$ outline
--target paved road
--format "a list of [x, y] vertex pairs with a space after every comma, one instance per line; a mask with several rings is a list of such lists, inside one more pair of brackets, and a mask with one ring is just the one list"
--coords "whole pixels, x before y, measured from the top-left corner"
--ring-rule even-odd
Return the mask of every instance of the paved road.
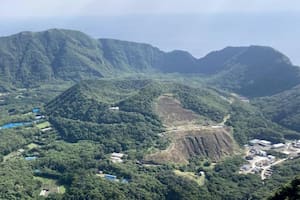
[[268, 166], [264, 167], [261, 173], [261, 180], [265, 180], [266, 178], [265, 174], [267, 170], [271, 168], [271, 167], [279, 164], [285, 161], [286, 160], [288, 159], [286, 157], [285, 159], [281, 159], [275, 162]]

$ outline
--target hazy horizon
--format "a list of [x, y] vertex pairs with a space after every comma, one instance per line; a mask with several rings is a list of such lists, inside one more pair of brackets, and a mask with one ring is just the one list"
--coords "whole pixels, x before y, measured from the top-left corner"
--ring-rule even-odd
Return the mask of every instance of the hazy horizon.
[[34, 0], [24, 2], [17, 0], [4, 0], [0, 9], [0, 24], [2, 28], [0, 32], [1, 37], [24, 31], [41, 31], [53, 28], [59, 28], [77, 30], [81, 31], [95, 38], [109, 38], [139, 42], [148, 43], [165, 51], [169, 51], [177, 49], [187, 51], [197, 58], [201, 57], [212, 51], [221, 49], [227, 46], [244, 46], [255, 45], [270, 46], [280, 51], [289, 57], [294, 64], [300, 65], [298, 38], [300, 34], [300, 2], [293, 0], [288, 3], [277, 0], [266, 0], [262, 2], [258, 0], [250, 2], [243, 0], [237, 2], [230, 0], [197, 1], [193, 0], [184, 1], [174, 0], [141, 2], [137, 0], [115, 0], [109, 1], [79, 0], [75, 3], [69, 0], [63, 1], [54, 0], [41, 2]]

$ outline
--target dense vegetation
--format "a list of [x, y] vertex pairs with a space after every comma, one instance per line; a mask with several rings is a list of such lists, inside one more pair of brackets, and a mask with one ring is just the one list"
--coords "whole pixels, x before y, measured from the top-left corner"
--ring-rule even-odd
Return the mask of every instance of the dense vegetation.
[[[239, 157], [229, 157], [212, 167], [211, 161], [206, 158], [193, 157], [187, 165], [164, 164], [155, 166], [148, 166], [143, 164], [143, 156], [151, 148], [166, 148], [167, 142], [158, 136], [164, 129], [152, 106], [159, 96], [166, 93], [173, 93], [175, 98], [179, 99], [185, 108], [193, 110], [209, 121], [221, 122], [226, 115], [232, 115], [226, 123], [233, 127], [235, 139], [241, 144], [254, 137], [280, 141], [289, 134], [298, 136], [296, 132], [290, 131], [266, 119], [257, 108], [249, 104], [240, 102], [236, 99], [231, 105], [227, 100], [228, 94], [205, 88], [195, 88], [175, 83], [146, 80], [109, 80], [85, 81], [72, 87], [48, 103], [45, 108], [45, 113], [51, 124], [56, 129], [45, 133], [34, 127], [5, 130], [1, 130], [0, 139], [0, 152], [5, 161], [1, 163], [3, 178], [0, 182], [0, 188], [1, 198], [40, 199], [39, 193], [43, 187], [49, 187], [49, 181], [55, 181], [56, 187], [65, 187], [65, 193], [51, 193], [46, 199], [164, 199], [168, 200], [179, 199], [261, 199], [270, 196], [269, 191], [274, 191], [280, 186], [282, 182], [286, 182], [299, 172], [299, 160], [290, 161], [285, 165], [277, 168], [273, 178], [266, 181], [264, 186], [257, 175], [239, 175], [237, 171], [244, 161]], [[23, 119], [33, 120], [32, 115], [28, 115], [24, 104], [21, 110], [18, 106], [11, 115], [7, 115], [4, 121]], [[173, 170], [180, 170], [185, 173], [190, 173], [200, 176], [200, 172], [205, 172], [204, 185], [200, 186], [196, 181], [177, 175]], [[111, 152], [124, 152], [126, 156], [122, 164], [111, 163], [110, 156]], [[117, 176], [119, 180], [126, 179], [128, 183], [110, 181], [95, 175], [100, 171]], [[27, 156], [37, 156], [37, 160], [29, 161], [23, 160]], [[17, 153], [20, 148], [24, 148], [25, 152], [21, 154]], [[29, 148], [31, 143], [40, 145]], [[111, 110], [112, 107], [119, 107], [119, 110]]]
[[257, 108], [249, 104], [240, 102], [235, 102], [231, 108], [231, 117], [226, 124], [234, 128], [234, 136], [238, 143], [242, 144], [246, 144], [249, 139], [254, 138], [264, 139], [274, 142], [272, 143], [282, 142], [284, 138], [287, 139], [300, 139], [300, 133], [285, 128], [269, 120], [265, 117], [263, 115]]
[[200, 61], [204, 62], [208, 69], [212, 68], [220, 72], [215, 74], [213, 82], [216, 82], [219, 87], [235, 91], [235, 92], [249, 97], [266, 96], [274, 94], [291, 88], [299, 83], [299, 67], [292, 65], [288, 58], [279, 52], [269, 47], [251, 46], [247, 48], [243, 47], [239, 48], [231, 47], [226, 48], [220, 51], [214, 52], [208, 55]]
[[[237, 100], [231, 104], [227, 101], [216, 91], [203, 88], [194, 88], [178, 84], [166, 82], [156, 82], [142, 79], [140, 80], [111, 80], [85, 81], [74, 86], [50, 102], [46, 107], [48, 113], [51, 121], [65, 140], [73, 142], [86, 139], [100, 141], [116, 150], [126, 150], [136, 146], [135, 139], [140, 142], [144, 141], [142, 148], [150, 145], [158, 139], [157, 134], [164, 130], [158, 117], [153, 111], [152, 105], [156, 98], [164, 93], [172, 93], [179, 99], [184, 107], [192, 110], [209, 120], [217, 122], [221, 122], [226, 115], [230, 115], [227, 125], [234, 127], [234, 137], [239, 144], [246, 144], [249, 139], [258, 138], [270, 140], [273, 142], [281, 142], [284, 138], [291, 139], [296, 139], [300, 137], [298, 133], [284, 128], [277, 124], [265, 118], [259, 110], [250, 104], [244, 103]], [[110, 107], [119, 107], [118, 111], [111, 110]], [[107, 142], [111, 142], [109, 146]]]
[[[241, 146], [254, 138], [266, 139], [275, 142], [281, 142], [285, 139], [300, 139], [299, 134], [299, 87], [287, 90], [300, 83], [299, 69], [291, 64], [288, 58], [271, 48], [255, 46], [247, 47], [231, 47], [212, 53], [201, 59], [196, 59], [187, 52], [175, 51], [167, 53], [149, 45], [108, 39], [95, 40], [80, 32], [64, 30], [50, 30], [39, 33], [25, 32], [0, 39], [0, 126], [9, 122], [34, 121], [36, 116], [30, 111], [35, 107], [41, 107], [41, 113], [47, 117], [41, 121], [49, 122], [53, 129], [45, 132], [34, 123], [25, 127], [0, 130], [0, 199], [164, 199], [168, 200], [181, 199], [209, 199], [213, 200], [230, 199], [266, 199], [274, 192], [272, 199], [297, 199], [299, 194], [299, 182], [298, 178], [276, 192], [282, 184], [290, 182], [300, 171], [300, 159], [289, 160], [283, 165], [276, 165], [272, 178], [262, 182], [257, 175], [243, 175], [236, 173], [244, 161], [240, 156], [230, 156], [213, 165], [208, 158], [193, 156], [186, 165], [168, 163], [153, 165], [143, 162], [144, 155], [152, 151], [166, 148], [169, 142], [160, 135], [166, 129], [152, 107], [160, 95], [171, 93], [184, 107], [198, 113], [208, 125], [220, 123], [227, 118], [225, 125], [232, 127], [234, 138]], [[169, 76], [162, 73], [179, 73], [170, 75], [169, 79], [178, 79], [173, 82], [138, 79], [102, 79], [103, 76], [110, 77], [140, 74], [157, 79]], [[274, 96], [256, 99], [253, 104], [244, 103], [224, 91], [211, 87], [216, 86], [250, 97], [272, 95]], [[112, 152], [121, 152], [126, 154], [123, 163], [113, 163], [110, 157]], [[59, 192], [53, 192], [47, 197], [38, 196], [42, 188], [64, 188]], [[99, 171], [116, 176], [125, 182], [110, 181], [98, 175]], [[178, 170], [193, 177], [202, 178], [203, 184], [199, 184], [196, 180], [176, 174]], [[77, 81], [82, 81], [61, 94], [67, 87]], [[207, 86], [199, 86], [200, 81]], [[192, 79], [189, 73], [195, 73]], [[25, 160], [29, 157], [34, 160]]]
[[107, 39], [102, 39], [96, 40], [78, 31], [52, 29], [47, 31], [34, 33], [30, 32], [24, 32], [7, 37], [0, 38], [0, 92], [8, 90], [13, 86], [22, 87], [32, 87], [47, 83], [61, 81], [73, 81], [77, 82], [84, 79], [97, 79], [101, 77], [113, 77], [131, 74], [142, 73], [150, 74], [155, 73], [169, 73], [192, 74], [205, 75], [209, 77], [209, 84], [213, 84], [232, 91], [251, 97], [271, 95], [291, 88], [300, 83], [299, 73], [300, 71], [298, 67], [292, 65], [288, 58], [282, 54], [271, 48], [258, 46], [242, 47], [228, 47], [219, 51], [210, 53], [203, 58], [197, 59], [187, 52], [181, 51], [164, 52], [153, 46], [146, 44]]
[[294, 179], [288, 184], [283, 187], [274, 194], [274, 196], [270, 197], [269, 200], [283, 200], [281, 199], [288, 200], [295, 200], [300, 199], [300, 178], [298, 177]]
[[173, 67], [180, 69], [182, 65], [187, 65], [192, 68], [196, 59], [188, 53], [180, 51], [165, 53], [150, 45], [106, 39], [96, 40], [78, 31], [52, 29], [47, 31], [36, 33], [28, 32], [24, 32], [8, 37], [4, 37], [0, 38], [0, 63], [1, 81], [8, 84], [1, 84], [1, 90], [6, 90], [11, 85], [22, 87], [36, 86], [42, 83], [56, 82], [58, 80], [65, 80], [78, 81], [83, 79], [98, 78], [103, 76], [123, 74], [127, 73], [163, 71], [171, 71]]
[[187, 86], [181, 85], [174, 85], [172, 91], [180, 101], [185, 108], [192, 110], [199, 114], [208, 118], [211, 120], [218, 122], [221, 122], [226, 114], [228, 114], [228, 110], [230, 109], [230, 106], [228, 102], [221, 98], [219, 94], [211, 90], [203, 88], [192, 88]]
[[296, 131], [300, 131], [300, 94], [299, 96], [300, 91], [300, 87], [298, 86], [290, 90], [285, 91], [281, 93], [277, 94], [273, 96], [257, 99], [254, 104], [259, 107], [262, 110], [266, 117], [279, 124], [288, 128]]

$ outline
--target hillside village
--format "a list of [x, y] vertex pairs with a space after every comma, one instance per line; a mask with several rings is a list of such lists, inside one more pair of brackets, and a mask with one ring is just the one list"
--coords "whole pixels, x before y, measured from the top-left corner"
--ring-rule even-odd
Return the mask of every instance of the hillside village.
[[257, 139], [249, 140], [249, 145], [245, 145], [245, 150], [246, 154], [244, 157], [247, 162], [248, 163], [241, 166], [239, 173], [242, 174], [260, 174], [262, 180], [264, 180], [272, 175], [273, 171], [272, 167], [281, 163], [289, 159], [294, 159], [300, 157], [300, 140], [291, 141], [287, 141], [284, 143], [279, 143], [273, 144], [270, 141]]

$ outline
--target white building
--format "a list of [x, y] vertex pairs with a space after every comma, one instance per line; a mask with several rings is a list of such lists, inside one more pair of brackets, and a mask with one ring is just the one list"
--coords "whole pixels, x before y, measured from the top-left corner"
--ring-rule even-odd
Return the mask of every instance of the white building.
[[272, 144], [270, 141], [265, 140], [261, 140], [260, 139], [259, 144], [263, 146], [268, 146]]
[[219, 129], [224, 127], [221, 125], [214, 125], [212, 126], [211, 127], [211, 128], [215, 129]]
[[50, 127], [45, 128], [41, 129], [42, 132], [44, 132], [52, 130], [52, 128]]
[[123, 159], [121, 159], [125, 156], [124, 155], [123, 153], [119, 153], [113, 152], [115, 153], [112, 153], [111, 157], [111, 161], [114, 163], [122, 163], [123, 161]]
[[253, 139], [248, 142], [252, 145], [258, 144], [260, 140], [256, 139]]
[[117, 107], [110, 107], [109, 110], [119, 110], [119, 107], [115, 106]]
[[119, 153], [113, 152], [111, 156], [112, 157], [116, 157], [121, 158], [125, 155], [123, 153]]
[[277, 143], [279, 144], [273, 144], [272, 147], [273, 149], [284, 148], [285, 146], [285, 144], [281, 143]]
[[300, 140], [299, 140], [295, 142], [294, 141], [293, 146], [296, 148], [300, 148]]

